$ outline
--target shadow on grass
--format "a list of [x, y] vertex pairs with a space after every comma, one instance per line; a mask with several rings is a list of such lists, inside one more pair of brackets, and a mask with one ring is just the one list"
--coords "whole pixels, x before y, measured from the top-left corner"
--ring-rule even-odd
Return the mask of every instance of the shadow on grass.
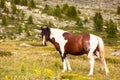
[[119, 64], [120, 62], [120, 60], [119, 59], [111, 58], [106, 58], [107, 62], [114, 64]]
[[11, 56], [13, 54], [9, 51], [4, 51], [0, 50], [0, 57], [7, 56]]
[[61, 79], [62, 80], [64, 79], [65, 80], [93, 80], [89, 77], [80, 75], [71, 73], [64, 73], [63, 75], [62, 73], [60, 77]]

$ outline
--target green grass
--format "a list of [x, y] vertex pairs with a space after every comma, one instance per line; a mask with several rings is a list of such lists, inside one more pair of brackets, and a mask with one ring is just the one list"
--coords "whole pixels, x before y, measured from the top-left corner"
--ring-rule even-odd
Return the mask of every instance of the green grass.
[[[119, 74], [120, 70], [120, 64], [119, 66], [120, 61], [119, 57], [111, 56], [110, 53], [111, 53], [110, 49], [115, 49], [115, 47], [107, 46], [105, 47], [106, 57], [107, 63], [110, 70], [110, 72], [109, 76], [106, 76], [105, 74], [101, 69], [99, 60], [96, 60], [95, 67], [94, 75], [89, 77], [87, 75], [89, 71], [89, 64], [88, 59], [86, 55], [80, 56], [74, 56], [70, 55], [69, 58], [73, 70], [72, 72], [68, 72], [62, 73], [62, 62], [59, 54], [55, 49], [53, 45], [48, 42], [46, 47], [41, 46], [40, 43], [43, 43], [39, 41], [8, 41], [6, 42], [1, 42], [0, 44], [0, 48], [2, 51], [3, 49], [2, 54], [10, 51], [11, 55], [8, 55], [0, 56], [0, 80], [119, 80], [120, 78]], [[25, 47], [21, 47], [20, 44], [22, 43], [27, 43], [31, 45], [33, 46]]]

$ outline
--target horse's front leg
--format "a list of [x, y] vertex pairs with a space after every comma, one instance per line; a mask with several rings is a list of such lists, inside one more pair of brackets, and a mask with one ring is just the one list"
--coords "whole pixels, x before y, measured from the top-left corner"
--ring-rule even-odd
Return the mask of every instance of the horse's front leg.
[[72, 69], [71, 66], [67, 57], [65, 59], [68, 69], [69, 72], [73, 70]]
[[64, 56], [62, 56], [62, 58], [63, 68], [62, 72], [66, 72], [67, 71], [67, 67], [66, 60], [65, 61], [66, 57]]
[[62, 72], [68, 71], [67, 70], [67, 68], [69, 72], [72, 71], [71, 66], [66, 56], [66, 55], [62, 57], [63, 67], [63, 71]]
[[67, 71], [68, 68], [68, 72], [69, 71], [72, 71], [71, 67], [66, 55], [65, 51], [64, 46], [60, 46], [60, 48], [58, 50], [61, 56], [63, 64], [63, 71], [61, 72], [63, 72]]
[[[59, 48], [58, 52], [59, 51], [62, 61], [63, 65], [63, 69], [62, 72], [68, 71], [67, 70], [67, 66], [66, 62], [65, 58], [66, 60], [66, 56]], [[63, 56], [63, 54], [64, 54], [64, 55]]]

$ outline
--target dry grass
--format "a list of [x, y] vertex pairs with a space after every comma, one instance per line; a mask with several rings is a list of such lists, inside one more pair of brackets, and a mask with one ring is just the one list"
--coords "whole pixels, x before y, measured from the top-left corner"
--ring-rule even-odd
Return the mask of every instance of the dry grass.
[[[100, 63], [99, 60], [96, 60], [95, 67], [95, 71], [93, 76], [89, 77], [87, 76], [89, 69], [89, 63], [86, 55], [80, 56], [75, 57], [70, 55], [69, 58], [73, 71], [68, 73], [69, 72], [63, 73], [61, 72], [62, 68], [62, 63], [59, 55], [52, 44], [48, 43], [48, 46], [44, 47], [39, 44], [42, 42], [36, 41], [9, 41], [5, 42], [1, 42], [0, 45], [0, 53], [1, 55], [1, 51], [5, 53], [10, 51], [11, 55], [6, 55], [0, 56], [0, 80], [119, 80], [120, 78], [119, 74], [120, 70], [120, 59], [119, 57], [111, 56], [111, 52], [115, 50], [113, 49], [116, 47], [107, 46], [105, 47], [106, 57], [107, 63], [110, 70], [110, 72], [109, 76], [106, 76], [104, 72], [101, 71]], [[23, 43], [26, 43], [31, 45], [33, 46], [23, 47], [22, 47], [19, 45]]]

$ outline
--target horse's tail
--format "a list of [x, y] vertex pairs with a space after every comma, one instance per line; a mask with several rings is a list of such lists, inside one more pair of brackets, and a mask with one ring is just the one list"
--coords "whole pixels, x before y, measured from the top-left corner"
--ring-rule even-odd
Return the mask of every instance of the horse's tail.
[[103, 40], [99, 37], [98, 38], [98, 47], [100, 54], [99, 56], [102, 58], [104, 58], [105, 53], [104, 52], [104, 44]]
[[107, 74], [109, 72], [106, 64], [105, 57], [104, 47], [104, 43], [102, 39], [103, 38], [98, 37], [98, 47], [99, 53], [99, 57], [103, 66], [104, 66], [106, 73]]

